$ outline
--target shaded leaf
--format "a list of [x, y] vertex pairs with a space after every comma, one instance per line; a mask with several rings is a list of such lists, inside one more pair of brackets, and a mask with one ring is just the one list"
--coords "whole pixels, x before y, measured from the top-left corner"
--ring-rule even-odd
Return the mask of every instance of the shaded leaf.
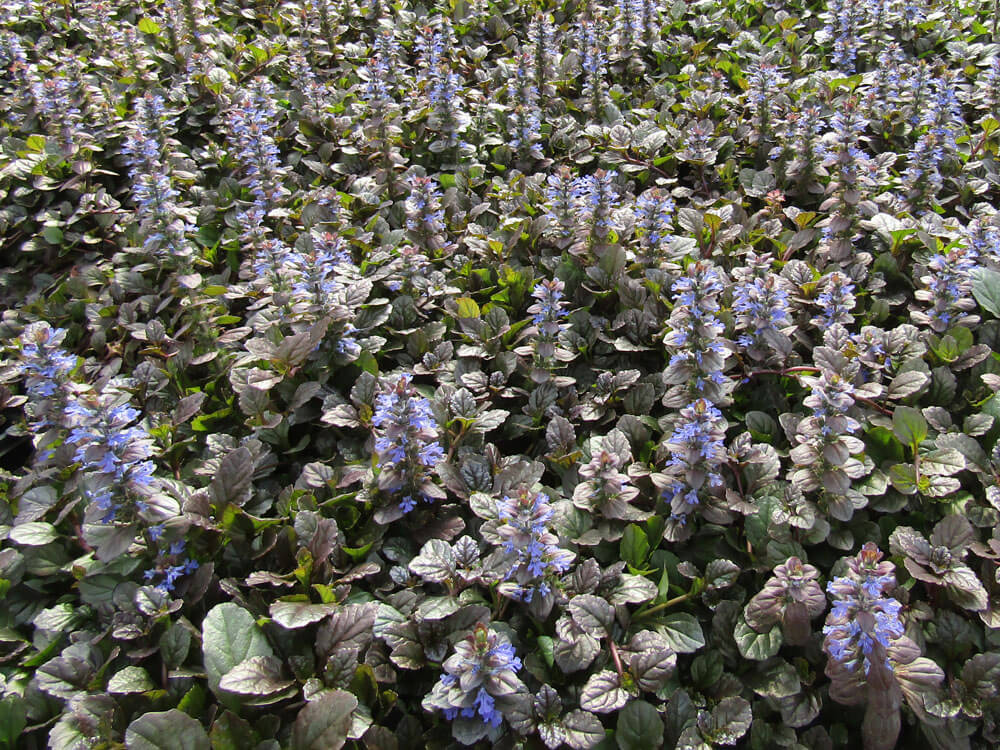
[[456, 561], [453, 549], [447, 542], [439, 539], [430, 539], [421, 549], [419, 555], [410, 561], [409, 568], [413, 573], [430, 582], [440, 583], [456, 576]]
[[358, 707], [358, 701], [352, 694], [341, 690], [333, 690], [324, 693], [322, 697], [307, 704], [299, 713], [292, 727], [291, 742], [291, 750], [338, 750], [346, 743], [352, 723], [352, 712]]
[[335, 603], [317, 604], [306, 602], [277, 601], [271, 604], [269, 612], [272, 619], [284, 628], [291, 629], [302, 628], [319, 621], [336, 611], [340, 605]]
[[150, 712], [141, 716], [131, 723], [125, 732], [125, 745], [128, 750], [209, 750], [210, 744], [208, 734], [199, 722], [176, 708], [163, 712]]
[[928, 425], [920, 410], [912, 407], [904, 406], [897, 406], [894, 410], [892, 415], [893, 433], [903, 444], [915, 448], [926, 438], [928, 431]]
[[231, 602], [217, 605], [206, 615], [202, 628], [202, 643], [204, 662], [210, 688], [214, 691], [218, 691], [221, 678], [238, 665], [254, 656], [273, 656], [273, 652], [262, 631], [258, 627], [250, 613], [236, 604]]
[[604, 740], [605, 734], [603, 726], [598, 718], [592, 713], [579, 709], [571, 712], [565, 716], [562, 723], [566, 738], [566, 743], [575, 750], [588, 750]]
[[578, 625], [596, 638], [604, 637], [609, 633], [614, 620], [614, 612], [611, 606], [607, 601], [600, 597], [588, 594], [581, 594], [569, 601], [568, 611]]
[[972, 292], [976, 300], [983, 309], [989, 312], [995, 317], [1000, 317], [1000, 272], [978, 266], [973, 273]]
[[242, 505], [244, 499], [243, 495], [250, 486], [254, 469], [253, 457], [248, 448], [242, 446], [226, 454], [222, 459], [210, 486], [213, 501], [221, 506], [231, 502]]
[[750, 703], [741, 697], [729, 697], [722, 700], [713, 708], [707, 720], [703, 720], [703, 716], [699, 716], [699, 728], [703, 736], [710, 742], [725, 745], [735, 745], [740, 738], [747, 732], [752, 722], [752, 715]]
[[652, 649], [632, 656], [629, 662], [630, 670], [639, 688], [645, 691], [654, 692], [663, 687], [676, 668], [677, 656], [671, 650], [665, 648], [661, 649]]
[[108, 683], [108, 692], [112, 694], [119, 694], [142, 693], [153, 689], [154, 685], [148, 673], [144, 668], [136, 666], [127, 666], [112, 676]]
[[221, 677], [219, 684], [220, 688], [227, 691], [246, 695], [269, 695], [284, 690], [295, 683], [290, 680], [281, 679], [281, 661], [273, 656], [253, 656], [239, 664]]
[[701, 626], [695, 617], [687, 613], [674, 613], [661, 619], [654, 629], [666, 639], [669, 646], [677, 653], [690, 653], [696, 651], [705, 645], [704, 635]]
[[53, 525], [45, 522], [36, 521], [21, 524], [15, 527], [9, 534], [9, 539], [17, 544], [25, 546], [42, 546], [58, 539], [58, 533]]
[[660, 746], [663, 740], [664, 724], [659, 712], [650, 704], [644, 701], [632, 701], [620, 712], [614, 738], [620, 750], [646, 750]]
[[758, 661], [763, 661], [777, 654], [783, 641], [781, 629], [777, 627], [773, 627], [764, 633], [759, 633], [747, 624], [745, 620], [741, 618], [737, 623], [734, 632], [734, 638], [741, 655], [746, 658]]
[[645, 603], [656, 597], [658, 590], [654, 582], [643, 576], [623, 573], [618, 584], [609, 597], [612, 604], [617, 605], [630, 603], [635, 604]]

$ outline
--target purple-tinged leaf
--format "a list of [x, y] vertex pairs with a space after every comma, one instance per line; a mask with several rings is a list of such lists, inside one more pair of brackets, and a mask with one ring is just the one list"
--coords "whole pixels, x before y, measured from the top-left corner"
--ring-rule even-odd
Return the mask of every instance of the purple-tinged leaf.
[[582, 709], [595, 713], [610, 713], [617, 710], [626, 704], [629, 699], [629, 695], [621, 686], [620, 679], [615, 672], [608, 670], [603, 670], [590, 676], [581, 692], [580, 703]]

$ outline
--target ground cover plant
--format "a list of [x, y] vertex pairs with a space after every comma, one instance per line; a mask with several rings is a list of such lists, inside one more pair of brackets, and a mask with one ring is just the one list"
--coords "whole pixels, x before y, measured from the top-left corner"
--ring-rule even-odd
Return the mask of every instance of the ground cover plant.
[[0, 748], [318, 749], [470, 746], [600, 748], [995, 748], [1000, 742], [1000, 56], [995, 1], [595, 2], [272, 0], [2, 0], [0, 17]]

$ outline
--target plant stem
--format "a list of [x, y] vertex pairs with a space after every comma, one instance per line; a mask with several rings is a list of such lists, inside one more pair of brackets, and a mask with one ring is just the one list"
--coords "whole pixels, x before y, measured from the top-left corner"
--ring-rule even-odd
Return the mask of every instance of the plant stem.
[[672, 598], [651, 607], [643, 611], [636, 613], [634, 619], [645, 617], [684, 602], [691, 598], [693, 594], [690, 591], [686, 593]]
[[619, 678], [623, 678], [624, 674], [620, 657], [614, 640], [609, 635], [608, 641], [611, 653]]

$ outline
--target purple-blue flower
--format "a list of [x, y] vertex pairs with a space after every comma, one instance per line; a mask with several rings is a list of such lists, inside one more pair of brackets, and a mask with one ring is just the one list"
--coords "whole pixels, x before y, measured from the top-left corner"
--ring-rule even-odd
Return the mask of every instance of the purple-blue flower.
[[421, 497], [429, 503], [433, 498], [429, 493], [433, 491], [428, 472], [444, 459], [444, 451], [438, 440], [438, 424], [432, 413], [429, 400], [421, 396], [412, 385], [412, 374], [404, 373], [393, 382], [388, 383], [375, 399], [375, 407], [371, 422], [376, 431], [374, 444], [377, 464], [380, 470], [379, 487], [386, 492], [403, 496], [398, 507], [407, 514], [416, 506], [415, 498]]

